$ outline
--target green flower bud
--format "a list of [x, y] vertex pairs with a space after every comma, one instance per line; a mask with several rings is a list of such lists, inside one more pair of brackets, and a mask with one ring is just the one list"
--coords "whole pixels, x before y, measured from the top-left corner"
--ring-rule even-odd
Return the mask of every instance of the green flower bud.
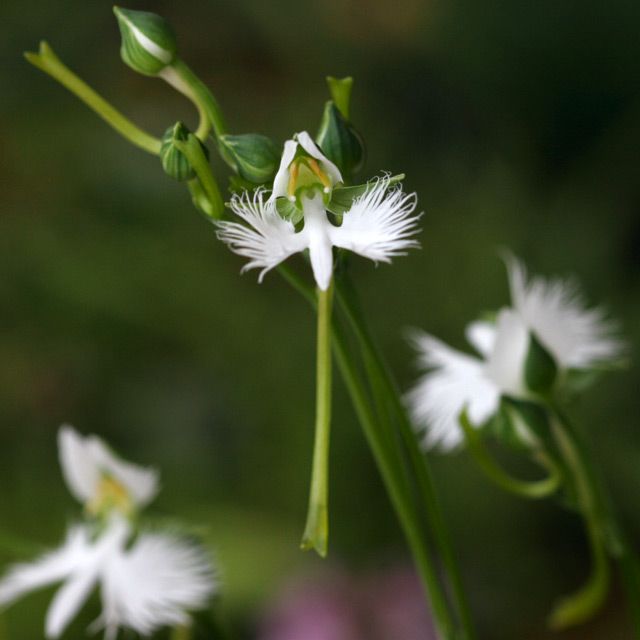
[[365, 153], [364, 143], [361, 136], [344, 116], [333, 101], [327, 101], [316, 140], [325, 155], [339, 168], [343, 175], [351, 175], [359, 170], [364, 163]]
[[237, 172], [243, 179], [256, 184], [262, 184], [272, 180], [279, 165], [280, 155], [275, 145], [268, 137], [258, 134], [248, 134], [234, 135], [226, 134], [220, 136], [219, 140], [231, 159]]
[[554, 358], [544, 346], [539, 341], [534, 334], [530, 334], [529, 346], [525, 362], [524, 373], [525, 382], [528, 388], [535, 393], [544, 394], [548, 393], [552, 388], [557, 376], [557, 366]]
[[[162, 139], [162, 143], [160, 151], [160, 157], [163, 168], [166, 174], [179, 181], [183, 181], [191, 179], [195, 176], [195, 172], [184, 154], [175, 147], [175, 141], [186, 142], [190, 133], [187, 127], [181, 122], [177, 122], [175, 125], [167, 129]], [[203, 144], [203, 149], [208, 158], [208, 151]]]
[[114, 6], [114, 12], [117, 18], [122, 38], [121, 53], [122, 60], [135, 71], [145, 75], [155, 76], [175, 61], [177, 47], [176, 38], [172, 28], [163, 18], [154, 13], [124, 9]]

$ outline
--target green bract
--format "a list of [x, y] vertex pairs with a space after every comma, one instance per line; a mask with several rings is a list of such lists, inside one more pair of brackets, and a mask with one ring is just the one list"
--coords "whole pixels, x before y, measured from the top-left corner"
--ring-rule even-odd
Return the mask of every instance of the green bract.
[[122, 38], [121, 53], [122, 60], [134, 70], [142, 74], [154, 76], [175, 61], [177, 47], [176, 38], [172, 28], [162, 17], [150, 12], [136, 11], [114, 7], [114, 12], [117, 18]]
[[556, 379], [558, 369], [554, 358], [540, 342], [533, 333], [530, 333], [529, 346], [525, 362], [524, 374], [525, 382], [528, 388], [535, 393], [546, 394], [551, 390]]
[[316, 141], [324, 153], [340, 170], [344, 175], [351, 176], [363, 166], [365, 154], [364, 143], [360, 135], [351, 124], [343, 115], [334, 102], [331, 100], [326, 103], [319, 130], [316, 136]]
[[[160, 156], [163, 168], [166, 174], [179, 181], [189, 180], [195, 176], [195, 171], [182, 151], [179, 151], [176, 147], [175, 142], [186, 142], [190, 133], [186, 126], [181, 122], [177, 122], [175, 125], [167, 129], [163, 137], [160, 152]], [[202, 146], [206, 156], [208, 154], [206, 147]]]
[[326, 80], [332, 99], [345, 119], [349, 119], [351, 95], [353, 83], [353, 77], [337, 78], [328, 75]]
[[234, 168], [242, 178], [256, 184], [262, 184], [272, 180], [277, 170], [280, 159], [280, 155], [274, 143], [264, 135], [250, 133], [246, 134], [234, 135], [227, 134], [220, 136], [219, 141], [227, 152], [234, 164]]

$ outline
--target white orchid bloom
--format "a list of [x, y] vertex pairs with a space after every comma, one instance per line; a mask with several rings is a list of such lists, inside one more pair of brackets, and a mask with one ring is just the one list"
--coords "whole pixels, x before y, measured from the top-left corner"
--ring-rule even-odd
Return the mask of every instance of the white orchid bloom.
[[[336, 227], [329, 219], [324, 197], [342, 179], [337, 167], [323, 155], [305, 131], [286, 143], [280, 168], [275, 178], [272, 195], [266, 200], [263, 191], [256, 191], [252, 198], [246, 191], [241, 195], [233, 195], [230, 208], [249, 225], [228, 221], [218, 222], [218, 237], [235, 252], [250, 259], [241, 271], [261, 267], [259, 281], [270, 270], [295, 253], [308, 249], [315, 280], [319, 288], [324, 291], [329, 287], [333, 270], [333, 246], [346, 249], [377, 262], [390, 262], [392, 257], [405, 254], [407, 249], [420, 246], [413, 237], [417, 232], [418, 215], [412, 215], [416, 207], [416, 194], [405, 195], [398, 186], [390, 189], [389, 178], [381, 178], [371, 183], [370, 187], [352, 202], [351, 207], [344, 213], [341, 225]], [[304, 224], [297, 232], [293, 223], [280, 217], [276, 205], [276, 197], [287, 196], [295, 202], [295, 187], [302, 180], [315, 180], [318, 188], [304, 191], [300, 198]], [[301, 178], [302, 169], [294, 161], [299, 148], [309, 155], [311, 165], [304, 167], [307, 174]]]
[[[295, 196], [289, 192], [291, 177], [290, 167], [300, 149], [318, 163], [319, 172], [314, 165], [312, 169], [316, 169], [318, 178], [323, 183], [325, 192], [330, 192], [331, 188], [343, 181], [341, 173], [335, 164], [325, 157], [307, 132], [303, 131], [294, 135], [293, 139], [286, 141], [284, 147], [280, 165], [273, 182], [272, 199], [283, 196], [295, 200]], [[294, 172], [294, 181], [296, 177]]]
[[142, 635], [148, 635], [161, 626], [186, 624], [189, 618], [188, 611], [204, 607], [217, 586], [213, 571], [204, 550], [171, 534], [142, 532], [132, 541], [135, 531], [126, 514], [130, 513], [132, 504], [137, 507], [151, 500], [157, 489], [157, 473], [117, 459], [101, 440], [94, 436], [82, 437], [70, 427], [64, 425], [59, 432], [60, 456], [65, 477], [73, 494], [87, 505], [99, 505], [99, 512], [104, 518], [99, 526], [94, 522], [72, 526], [63, 544], [57, 549], [31, 562], [15, 565], [0, 581], [0, 607], [7, 606], [28, 592], [59, 582], [64, 582], [54, 597], [45, 618], [45, 634], [47, 638], [59, 638], [95, 588], [99, 586], [103, 612], [93, 627], [105, 629], [106, 640], [114, 640], [120, 628], [128, 628]]
[[59, 456], [64, 478], [70, 491], [75, 498], [84, 504], [89, 512], [96, 513], [105, 508], [116, 507], [127, 514], [145, 506], [154, 498], [158, 491], [158, 475], [155, 470], [138, 466], [119, 459], [100, 438], [93, 436], [82, 436], [71, 427], [64, 424], [59, 430], [58, 439]]
[[481, 357], [475, 357], [452, 349], [436, 338], [427, 334], [417, 334], [414, 341], [419, 353], [419, 364], [426, 372], [407, 396], [414, 423], [425, 431], [425, 446], [451, 450], [458, 446], [464, 437], [458, 422], [459, 416], [465, 408], [472, 426], [480, 426], [496, 413], [503, 394], [526, 399], [530, 394], [524, 380], [524, 366], [532, 333], [553, 358], [560, 372], [572, 369], [586, 369], [615, 358], [621, 353], [622, 343], [612, 336], [615, 327], [599, 308], [586, 308], [574, 283], [565, 280], [534, 277], [527, 282], [525, 267], [516, 259], [508, 259], [508, 272], [513, 307], [500, 310], [495, 322], [474, 322], [467, 327], [466, 337]]

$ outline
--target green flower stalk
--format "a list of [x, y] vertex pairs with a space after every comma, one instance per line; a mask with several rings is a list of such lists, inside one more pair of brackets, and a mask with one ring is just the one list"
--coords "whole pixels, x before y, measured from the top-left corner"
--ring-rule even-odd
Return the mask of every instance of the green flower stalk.
[[29, 62], [53, 78], [75, 95], [121, 135], [134, 145], [152, 154], [156, 155], [160, 152], [161, 140], [149, 134], [130, 121], [62, 63], [48, 43], [42, 40], [38, 53], [26, 52], [25, 57]]
[[316, 402], [316, 415], [315, 438], [307, 520], [301, 543], [302, 550], [315, 549], [320, 556], [325, 557], [327, 553], [328, 541], [328, 489], [331, 404], [331, 387], [332, 381], [331, 368], [331, 325], [333, 288], [331, 284], [327, 290], [318, 289], [317, 321]]

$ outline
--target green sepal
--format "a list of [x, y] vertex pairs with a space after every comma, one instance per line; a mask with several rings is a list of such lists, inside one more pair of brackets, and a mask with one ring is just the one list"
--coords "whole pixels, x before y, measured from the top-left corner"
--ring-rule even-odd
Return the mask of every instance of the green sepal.
[[172, 28], [165, 19], [155, 13], [125, 9], [115, 6], [114, 11], [117, 18], [122, 40], [120, 53], [123, 61], [134, 70], [145, 75], [155, 76], [175, 61], [177, 53], [177, 45], [175, 33]]
[[551, 391], [557, 377], [558, 369], [555, 360], [548, 350], [544, 347], [533, 333], [530, 333], [529, 340], [529, 346], [524, 367], [524, 377], [527, 388], [537, 394], [546, 395]]
[[[182, 122], [178, 122], [166, 130], [163, 136], [160, 151], [160, 157], [163, 169], [167, 175], [178, 181], [183, 181], [192, 179], [195, 175], [195, 171], [184, 154], [176, 148], [175, 142], [186, 142], [190, 132]], [[206, 157], [208, 158], [208, 149], [203, 145], [201, 145]]]
[[274, 143], [265, 135], [249, 133], [237, 135], [226, 134], [219, 137], [219, 142], [227, 152], [233, 163], [235, 171], [244, 179], [254, 184], [263, 184], [272, 180], [277, 170], [280, 160], [280, 155]]
[[303, 211], [293, 202], [284, 197], [278, 197], [275, 202], [278, 213], [283, 219], [288, 220], [296, 225], [303, 220]]
[[[350, 209], [354, 199], [364, 194], [374, 184], [371, 180], [370, 182], [358, 185], [343, 187], [336, 187], [332, 190], [330, 202], [327, 205], [327, 209], [336, 215], [340, 216]], [[388, 185], [392, 186], [401, 182], [404, 178], [406, 174], [398, 174], [388, 178]]]
[[344, 118], [348, 120], [349, 118], [351, 94], [353, 83], [353, 77], [337, 78], [327, 75], [326, 80], [332, 100]]
[[330, 100], [326, 104], [318, 132], [315, 140], [323, 152], [338, 168], [345, 177], [349, 177], [362, 168], [365, 157], [365, 151], [364, 142], [361, 136], [352, 125], [343, 115], [336, 105], [334, 101]]

